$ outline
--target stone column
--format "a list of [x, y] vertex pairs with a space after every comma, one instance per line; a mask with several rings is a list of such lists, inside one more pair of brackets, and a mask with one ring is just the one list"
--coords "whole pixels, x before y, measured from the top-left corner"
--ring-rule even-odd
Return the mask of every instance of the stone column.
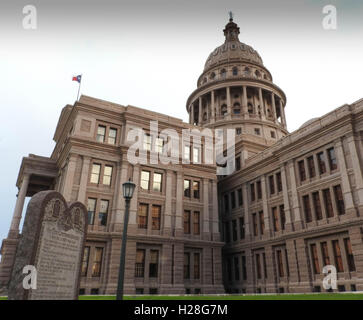
[[166, 179], [165, 198], [165, 200], [164, 224], [163, 233], [165, 235], [171, 236], [172, 232], [171, 222], [172, 216], [172, 179], [173, 171], [169, 170], [167, 170]]
[[294, 161], [290, 160], [288, 163], [289, 170], [290, 174], [291, 195], [292, 201], [292, 210], [294, 218], [294, 224], [295, 230], [299, 230], [301, 229], [303, 225], [303, 221], [301, 213], [301, 209], [299, 203], [298, 195], [297, 190], [296, 179]]
[[221, 241], [220, 236], [218, 224], [219, 224], [218, 205], [218, 196], [217, 185], [217, 181], [213, 180], [212, 183], [212, 204], [213, 202], [212, 209], [213, 214], [212, 225], [212, 230], [213, 240], [216, 241]]
[[177, 178], [176, 199], [176, 206], [175, 227], [175, 236], [182, 236], [184, 232], [183, 231], [183, 196], [184, 192], [183, 187], [183, 176], [182, 172], [178, 171], [177, 174]]
[[247, 94], [247, 88], [246, 86], [242, 86], [242, 107], [244, 116], [247, 120], [249, 117], [248, 109]]
[[194, 109], [193, 102], [190, 106], [189, 111], [189, 117], [190, 121], [189, 122], [190, 124], [194, 124]]
[[287, 128], [287, 125], [286, 120], [284, 107], [280, 99], [280, 108], [282, 123], [284, 128]]
[[231, 102], [230, 87], [226, 87], [227, 103], [227, 117], [230, 118], [231, 118], [232, 112]]
[[264, 104], [263, 97], [262, 88], [259, 88], [259, 101], [260, 107], [261, 117], [264, 121], [266, 117], [265, 118], [265, 113]]
[[79, 188], [77, 201], [78, 201], [86, 205], [86, 195], [88, 180], [89, 173], [90, 161], [91, 159], [88, 157], [83, 157], [83, 161], [81, 175], [80, 183]]
[[66, 201], [68, 202], [72, 201], [71, 200], [73, 185], [74, 177], [75, 173], [77, 158], [75, 155], [70, 155], [70, 157], [68, 161], [67, 171], [63, 188], [63, 195]]
[[216, 117], [215, 112], [215, 99], [214, 90], [212, 90], [211, 93], [211, 122], [214, 122]]
[[292, 231], [292, 211], [291, 213], [289, 198], [288, 193], [287, 180], [285, 166], [285, 164], [282, 164], [281, 169], [282, 190], [283, 194], [284, 204], [284, 209], [286, 221], [285, 229], [288, 231]]
[[360, 207], [359, 211], [363, 213], [363, 177], [356, 146], [355, 138], [353, 134], [348, 137], [347, 136], [348, 147], [349, 147], [352, 164], [352, 168], [354, 173], [358, 198], [358, 206]]
[[202, 120], [202, 98], [203, 97], [199, 96], [199, 107], [198, 111], [199, 109], [198, 118], [198, 125], [201, 126]]
[[277, 115], [276, 110], [275, 95], [272, 91], [271, 93], [272, 104], [272, 108], [271, 113], [274, 120], [275, 122], [276, 117], [276, 113]]
[[263, 204], [264, 220], [265, 228], [264, 237], [270, 237], [272, 231], [270, 225], [268, 206], [267, 191], [266, 180], [265, 175], [262, 175], [261, 179], [262, 197]]
[[19, 231], [19, 227], [22, 215], [23, 208], [26, 195], [30, 178], [30, 174], [24, 174], [23, 177], [20, 187], [19, 193], [18, 193], [15, 207], [13, 215], [9, 232], [8, 238], [17, 238]]

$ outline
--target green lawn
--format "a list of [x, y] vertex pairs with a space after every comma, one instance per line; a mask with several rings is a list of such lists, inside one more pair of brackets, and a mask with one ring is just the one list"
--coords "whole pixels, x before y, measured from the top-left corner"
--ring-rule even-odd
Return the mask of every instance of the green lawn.
[[[197, 296], [188, 295], [186, 296], [128, 296], [124, 296], [125, 300], [363, 300], [363, 294], [359, 293], [360, 294], [345, 293], [347, 294], [337, 293], [322, 293], [320, 294], [292, 294], [270, 295], [220, 295], [212, 296], [214, 295], [204, 296], [203, 295]], [[115, 300], [115, 296], [100, 296], [95, 295], [91, 296], [80, 296], [78, 300]], [[0, 297], [0, 300], [7, 300], [7, 297]]]

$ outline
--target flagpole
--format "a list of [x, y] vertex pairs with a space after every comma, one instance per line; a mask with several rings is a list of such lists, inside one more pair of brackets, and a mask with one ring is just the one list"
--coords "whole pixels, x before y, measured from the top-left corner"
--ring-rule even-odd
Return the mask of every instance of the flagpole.
[[78, 101], [79, 97], [80, 90], [82, 78], [82, 73], [81, 75], [81, 79], [79, 83], [79, 87], [77, 95], [77, 100], [75, 101]]

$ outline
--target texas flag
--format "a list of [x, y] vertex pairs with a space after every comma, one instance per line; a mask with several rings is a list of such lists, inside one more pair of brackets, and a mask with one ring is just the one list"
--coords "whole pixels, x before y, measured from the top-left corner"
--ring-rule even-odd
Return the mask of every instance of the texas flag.
[[77, 81], [79, 84], [81, 81], [82, 75], [76, 75], [78, 76], [73, 76], [72, 79], [72, 81]]

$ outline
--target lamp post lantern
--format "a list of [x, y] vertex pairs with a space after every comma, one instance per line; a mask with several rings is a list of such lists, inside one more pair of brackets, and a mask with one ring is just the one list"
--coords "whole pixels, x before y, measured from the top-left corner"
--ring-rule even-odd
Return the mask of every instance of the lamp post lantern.
[[125, 200], [124, 224], [123, 229], [122, 240], [121, 251], [119, 271], [118, 284], [117, 291], [116, 300], [122, 300], [123, 298], [124, 277], [125, 267], [126, 244], [127, 238], [127, 234], [129, 215], [130, 200], [131, 200], [135, 188], [135, 184], [130, 180], [122, 184], [123, 190], [123, 196]]

